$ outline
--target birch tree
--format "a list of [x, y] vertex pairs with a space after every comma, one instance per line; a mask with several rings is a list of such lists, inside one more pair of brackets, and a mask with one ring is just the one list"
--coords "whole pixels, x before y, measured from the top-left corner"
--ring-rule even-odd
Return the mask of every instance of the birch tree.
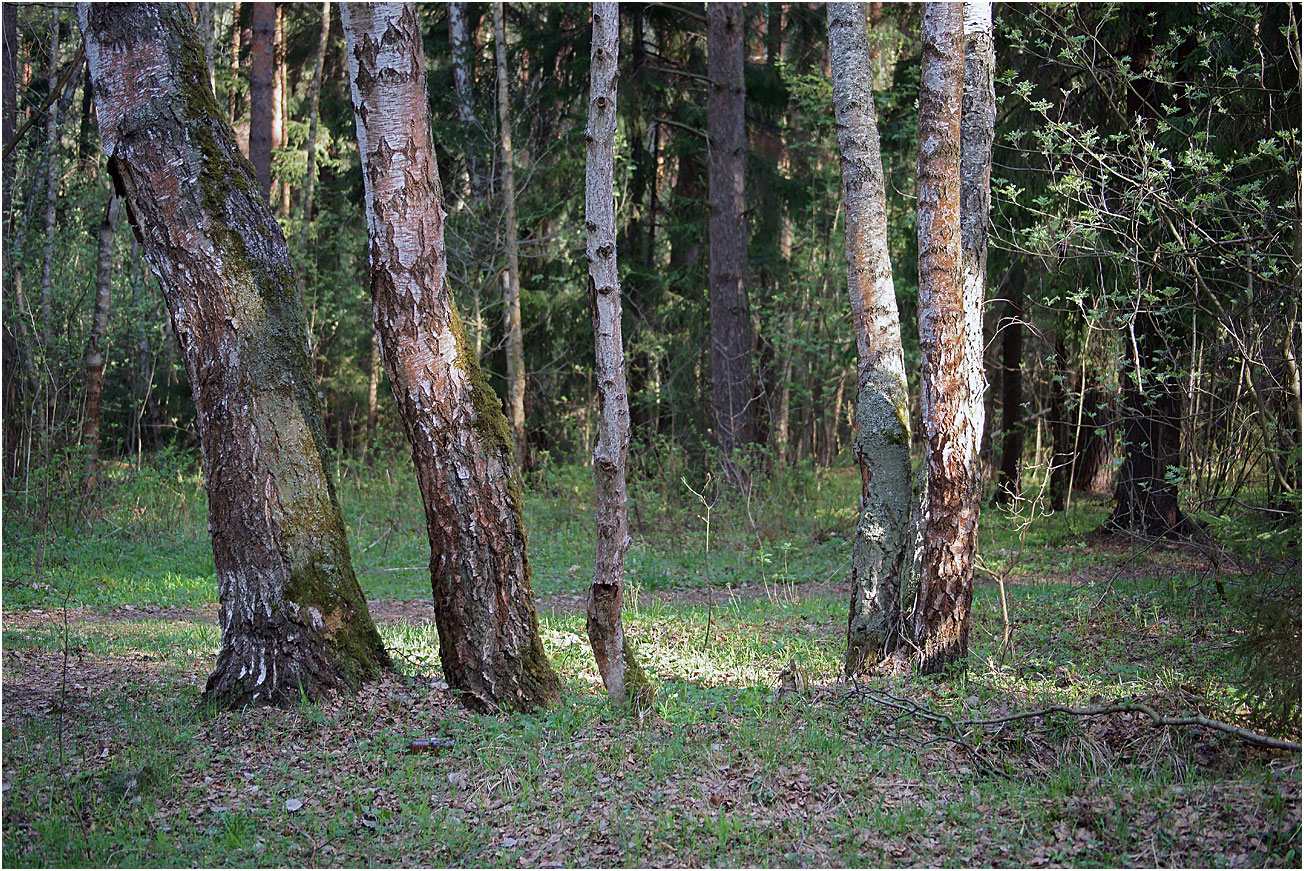
[[619, 705], [629, 699], [642, 706], [650, 700], [650, 687], [625, 638], [621, 617], [625, 559], [631, 540], [628, 529], [626, 471], [630, 434], [630, 419], [621, 323], [621, 288], [617, 268], [614, 186], [614, 164], [619, 36], [619, 7], [617, 3], [593, 3], [592, 10], [591, 84], [587, 135], [585, 220], [590, 302], [595, 335], [596, 377], [600, 410], [598, 438], [594, 453], [595, 498], [597, 533], [595, 570], [587, 605], [587, 631], [610, 701]]
[[964, 87], [963, 12], [960, 3], [934, 2], [924, 5], [918, 136], [918, 170], [919, 330], [922, 360], [922, 415], [926, 439], [927, 489], [924, 522], [924, 548], [913, 624], [919, 671], [930, 674], [966, 656], [981, 478], [979, 448], [983, 426], [981, 336], [981, 287], [963, 282], [961, 263], [961, 110]]
[[98, 232], [95, 283], [95, 295], [91, 326], [83, 359], [85, 382], [81, 440], [84, 452], [84, 486], [88, 492], [96, 488], [98, 480], [101, 409], [106, 361], [106, 347], [115, 253], [116, 230], [122, 199], [112, 190]]
[[431, 553], [431, 577], [444, 677], [469, 707], [482, 711], [501, 709], [525, 710], [545, 705], [559, 698], [559, 682], [546, 657], [539, 634], [525, 541], [519, 473], [506, 419], [471, 350], [446, 280], [443, 197], [431, 137], [425, 63], [418, 17], [413, 4], [358, 4], [342, 4], [356, 129], [363, 171], [373, 312], [385, 366], [411, 448], [425, 510]]
[[160, 282], [189, 377], [199, 424], [220, 608], [221, 646], [204, 698], [220, 705], [289, 704], [334, 690], [352, 690], [391, 664], [353, 573], [345, 529], [327, 463], [320, 410], [306, 342], [306, 328], [284, 237], [209, 87], [199, 35], [182, 4], [82, 4], [79, 11], [104, 148], [148, 260]]
[[504, 14], [502, 2], [495, 2], [494, 7], [495, 50], [497, 69], [497, 95], [502, 171], [503, 202], [506, 243], [507, 268], [502, 274], [504, 301], [506, 312], [507, 410], [517, 467], [523, 468], [527, 458], [524, 400], [525, 394], [524, 349], [520, 300], [519, 244], [516, 211], [516, 197]]
[[885, 187], [872, 86], [872, 69], [864, 3], [830, 3], [827, 7], [830, 59], [846, 218], [846, 251], [847, 275], [858, 358], [857, 432], [855, 450], [862, 477], [860, 516], [853, 544], [852, 593], [847, 641], [846, 672], [851, 675], [894, 650], [899, 636], [901, 579], [908, 551], [912, 502], [908, 389], [887, 236]]

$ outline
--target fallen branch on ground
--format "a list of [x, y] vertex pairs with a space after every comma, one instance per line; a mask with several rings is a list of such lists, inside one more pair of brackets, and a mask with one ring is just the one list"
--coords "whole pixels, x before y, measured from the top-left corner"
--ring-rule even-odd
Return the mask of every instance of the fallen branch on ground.
[[1156, 726], [1171, 727], [1197, 726], [1231, 735], [1253, 745], [1299, 753], [1302, 744], [1255, 733], [1247, 729], [1213, 720], [1200, 715], [1162, 716], [1149, 706], [1134, 702], [1117, 702], [1104, 706], [1088, 708], [1076, 708], [1064, 705], [1055, 705], [996, 718], [974, 719], [956, 719], [933, 711], [911, 700], [897, 697], [879, 690], [856, 687], [852, 692], [888, 707], [935, 722], [944, 723], [953, 728], [960, 726], [987, 726], [1040, 717], [1055, 713], [1084, 717], [1120, 714], [1143, 714]]

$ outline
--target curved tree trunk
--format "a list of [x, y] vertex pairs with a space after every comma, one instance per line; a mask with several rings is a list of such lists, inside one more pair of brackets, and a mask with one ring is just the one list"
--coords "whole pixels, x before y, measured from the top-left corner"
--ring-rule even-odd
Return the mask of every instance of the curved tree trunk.
[[919, 107], [918, 228], [919, 240], [919, 328], [922, 359], [922, 415], [926, 437], [927, 489], [923, 555], [914, 630], [920, 673], [931, 673], [966, 656], [981, 479], [979, 452], [983, 422], [981, 282], [962, 279], [962, 234], [966, 251], [974, 252], [974, 242], [961, 224], [961, 105], [964, 88], [963, 19], [960, 3], [926, 3], [923, 14], [923, 53]]
[[733, 450], [755, 442], [751, 357], [752, 329], [746, 285], [746, 230], [744, 191], [744, 173], [747, 150], [744, 116], [744, 67], [743, 8], [740, 4], [707, 3], [708, 74], [711, 81], [708, 98], [709, 161], [708, 165], [710, 265], [711, 401], [716, 442], [728, 458]]
[[502, 176], [506, 239], [507, 269], [503, 277], [503, 288], [506, 313], [507, 399], [507, 415], [511, 430], [516, 464], [519, 470], [524, 468], [528, 457], [525, 430], [525, 372], [520, 295], [519, 246], [516, 213], [516, 199], [506, 45], [505, 25], [502, 2], [495, 2], [494, 8], [495, 48], [497, 67], [497, 93], [502, 161]]
[[846, 673], [852, 676], [864, 666], [872, 666], [895, 648], [899, 635], [901, 576], [909, 542], [911, 504], [909, 404], [900, 329], [887, 237], [885, 187], [872, 86], [872, 62], [867, 38], [865, 8], [863, 3], [830, 3], [827, 7], [830, 59], [846, 214], [846, 264], [858, 359], [857, 427], [855, 452], [862, 476], [860, 515], [853, 544], [851, 605], [847, 637]]
[[181, 4], [85, 4], [78, 9], [95, 91], [103, 145], [145, 252], [160, 281], [189, 375], [200, 430], [220, 607], [221, 649], [204, 698], [230, 707], [254, 703], [289, 704], [356, 687], [390, 663], [352, 570], [345, 529], [324, 452], [325, 441], [306, 344], [306, 329], [284, 238], [208, 85], [198, 34]]
[[596, 375], [600, 412], [598, 439], [594, 452], [595, 500], [597, 535], [595, 570], [587, 607], [587, 632], [609, 697], [616, 705], [632, 699], [639, 706], [650, 702], [650, 686], [626, 642], [621, 617], [625, 557], [631, 543], [627, 522], [626, 468], [630, 437], [630, 418], [621, 325], [621, 289], [617, 270], [614, 189], [614, 164], [619, 36], [619, 7], [617, 3], [593, 3], [592, 16], [591, 83], [586, 163], [586, 256], [589, 266], [589, 290], [595, 337]]
[[559, 698], [559, 682], [545, 655], [539, 633], [527, 557], [520, 488], [511, 435], [497, 397], [489, 387], [468, 344], [446, 280], [443, 197], [431, 140], [424, 57], [417, 13], [413, 4], [342, 4], [358, 142], [363, 166], [373, 310], [387, 372], [409, 441], [425, 508], [431, 551], [432, 585], [444, 678], [476, 710], [537, 708]]
[[116, 191], [111, 191], [104, 218], [99, 228], [96, 267], [96, 289], [91, 328], [84, 357], [85, 383], [82, 442], [85, 453], [83, 478], [85, 489], [91, 492], [98, 484], [99, 445], [100, 439], [101, 404], [105, 367], [105, 346], [107, 335], [115, 252], [115, 236], [121, 200]]

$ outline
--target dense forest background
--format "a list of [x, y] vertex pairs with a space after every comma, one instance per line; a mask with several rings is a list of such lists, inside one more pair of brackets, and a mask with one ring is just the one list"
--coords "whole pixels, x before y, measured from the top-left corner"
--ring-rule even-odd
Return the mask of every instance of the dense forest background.
[[[86, 7], [4, 3], [3, 458], [4, 864], [681, 865], [1298, 865], [1300, 837], [1301, 137], [1300, 4], [996, 4], [995, 119], [982, 319], [980, 477], [964, 472], [963, 526], [933, 525], [934, 459], [961, 456], [978, 428], [932, 412], [947, 384], [958, 407], [970, 343], [938, 365], [938, 334], [978, 308], [939, 304], [919, 226], [943, 228], [918, 141], [937, 121], [938, 20], [959, 20], [960, 4], [774, 4], [620, 3], [618, 16], [586, 4], [211, 3]], [[865, 293], [850, 262], [879, 229], [844, 238], [858, 176], [841, 137], [876, 107], [910, 434], [866, 425]], [[205, 227], [232, 241], [231, 202], [252, 204], [261, 222], [238, 224], [275, 273], [237, 303], [274, 326], [226, 355], [183, 329], [240, 296], [243, 258], [226, 258], [183, 300], [154, 276], [203, 249], [159, 242], [225, 197], [228, 211]], [[230, 650], [270, 624], [273, 656], [291, 657], [317, 590], [284, 555], [338, 570], [331, 633], [350, 615], [343, 656], [376, 666], [306, 687], [297, 663], [265, 697], [227, 692], [220, 675], [263, 686]], [[589, 266], [607, 238], [586, 209], [614, 188], [616, 250], [630, 414], [628, 495], [600, 475], [619, 354]], [[452, 408], [452, 396], [405, 388], [394, 346], [422, 353], [448, 327], [474, 410], [442, 429], [481, 446], [473, 457], [413, 431]], [[962, 663], [914, 658], [931, 605], [924, 551], [962, 569]], [[244, 441], [199, 416], [186, 370], [209, 365], [239, 374], [200, 396], [201, 408], [251, 407], [283, 384], [316, 384], [324, 427], [306, 390]], [[368, 266], [379, 237], [442, 224], [455, 317], [398, 262]], [[744, 117], [742, 270], [719, 264], [721, 132], [736, 111]], [[99, 138], [124, 103], [121, 73], [151, 56], [175, 118], [153, 116], [113, 144], [119, 196]], [[408, 130], [368, 140], [368, 105], [422, 107], [427, 97], [439, 186], [428, 183], [419, 108]], [[294, 511], [272, 482], [305, 444], [319, 507]], [[960, 55], [987, 42], [968, 31], [946, 63], [970, 130], [986, 124]], [[874, 104], [847, 99], [851, 40], [868, 32]], [[594, 96], [616, 58], [614, 181], [599, 172], [611, 111]], [[198, 146], [170, 164], [147, 146], [186, 125]], [[535, 681], [533, 696], [467, 692], [470, 685], [509, 687], [503, 661]], [[165, 186], [201, 163], [184, 204], [168, 214]], [[960, 215], [983, 216], [982, 184], [964, 179]], [[286, 583], [254, 580], [261, 547], [273, 553]], [[386, 62], [355, 49], [365, 34], [389, 33]], [[594, 640], [596, 589], [604, 584], [612, 623]], [[897, 475], [865, 445], [894, 445]], [[629, 667], [627, 708], [608, 672]], [[895, 622], [857, 622], [869, 601]], [[297, 358], [300, 301], [310, 356]], [[491, 652], [466, 668], [448, 652]], [[742, 89], [722, 83], [742, 55]], [[897, 549], [874, 564], [874, 536]]]
[[[1002, 478], [1043, 488], [1057, 506], [1071, 500], [1069, 488], [1109, 493], [1127, 444], [1148, 439], [1182, 505], [1217, 512], [1245, 503], [1295, 515], [1299, 488], [1299, 54], [1297, 7], [1291, 5], [1001, 6], [996, 14], [998, 91], [989, 300], [984, 312], [988, 426], [983, 449], [990, 494]], [[6, 7], [18, 43], [5, 97], [24, 133], [6, 154], [5, 465], [11, 487], [47, 467], [72, 476], [85, 434], [87, 345], [102, 344], [105, 363], [98, 441], [104, 458], [197, 447], [192, 400], [159, 295], [123, 220], [114, 229], [107, 327], [95, 325], [95, 267], [109, 190], [75, 24], [65, 11], [34, 5]], [[748, 6], [746, 75], [748, 262], [755, 434], [745, 459], [764, 475], [847, 462], [853, 427], [855, 355], [846, 302], [840, 195], [823, 8], [803, 3]], [[706, 266], [705, 23], [699, 6], [627, 3], [623, 8], [616, 188], [636, 471], [673, 482], [683, 470], [713, 463]], [[528, 4], [507, 7], [530, 469], [585, 460], [594, 438], [596, 406], [583, 251], [582, 190], [587, 8]], [[364, 457], [402, 444], [372, 340], [360, 174], [338, 16], [331, 17], [322, 64], [318, 117], [311, 117], [322, 8], [308, 3], [278, 6], [275, 204], [299, 271], [329, 440], [341, 456]], [[448, 199], [449, 279], [490, 382], [504, 392], [504, 226], [491, 15], [469, 3], [472, 115], [460, 115], [446, 6], [422, 6], [440, 174]], [[914, 187], [919, 8], [910, 5], [870, 4], [893, 261], [912, 387], [917, 377]], [[249, 136], [252, 4], [203, 4], [216, 93], [238, 131]], [[312, 214], [308, 215], [308, 139], [314, 138]]]

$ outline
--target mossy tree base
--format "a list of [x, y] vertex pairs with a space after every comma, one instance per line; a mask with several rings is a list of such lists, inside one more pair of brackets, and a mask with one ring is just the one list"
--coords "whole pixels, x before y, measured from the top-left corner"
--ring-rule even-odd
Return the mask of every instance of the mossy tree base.
[[86, 4], [78, 9], [104, 146], [114, 181], [126, 202], [133, 229], [159, 281], [185, 363], [197, 413], [221, 614], [222, 648], [204, 697], [222, 705], [283, 704], [355, 687], [390, 664], [354, 574], [340, 508], [330, 475], [304, 316], [284, 237], [211, 91], [201, 43], [188, 10], [177, 4]]

